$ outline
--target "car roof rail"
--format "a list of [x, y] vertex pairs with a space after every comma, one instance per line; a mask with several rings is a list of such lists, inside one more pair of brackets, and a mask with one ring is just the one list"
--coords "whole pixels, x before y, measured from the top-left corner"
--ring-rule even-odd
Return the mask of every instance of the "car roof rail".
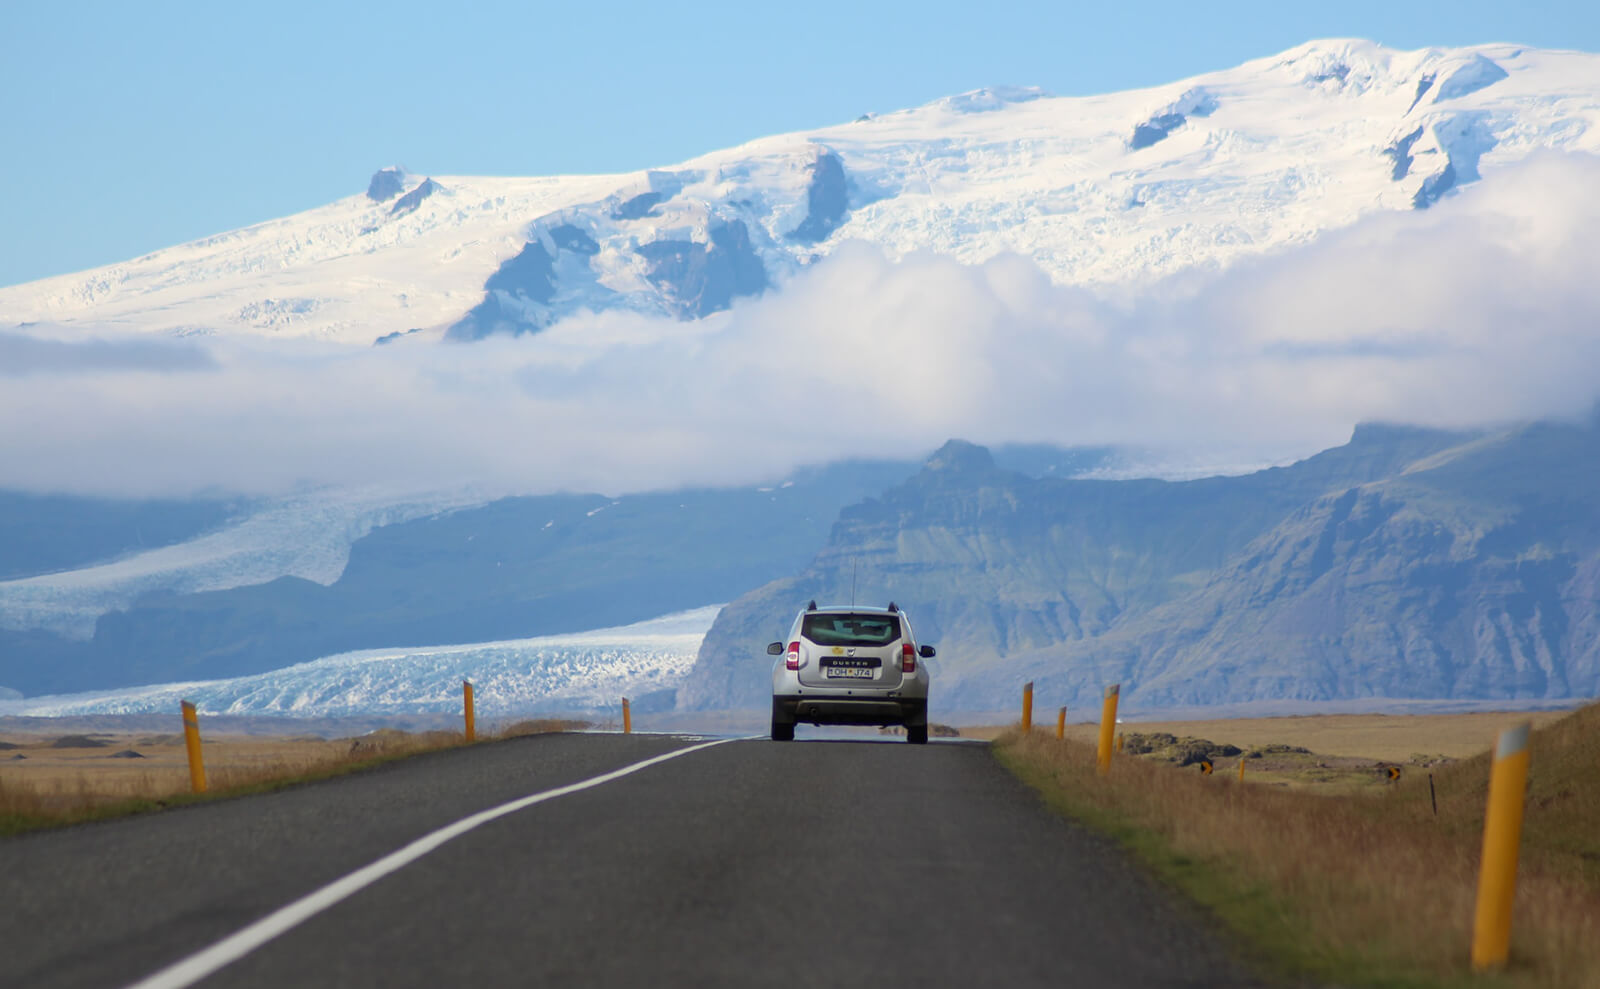
[[887, 611], [891, 613], [896, 613], [898, 609], [894, 601], [890, 601], [888, 605]]

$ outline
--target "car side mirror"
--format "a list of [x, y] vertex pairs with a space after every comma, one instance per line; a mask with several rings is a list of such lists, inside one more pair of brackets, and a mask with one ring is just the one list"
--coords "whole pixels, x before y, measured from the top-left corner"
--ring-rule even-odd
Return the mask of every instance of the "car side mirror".
[[930, 645], [922, 645], [919, 650], [919, 655], [924, 658], [932, 658], [936, 656], [936, 650], [934, 646]]
[[784, 650], [784, 646], [782, 642], [771, 642], [767, 648], [767, 654], [773, 656], [778, 656], [783, 654]]

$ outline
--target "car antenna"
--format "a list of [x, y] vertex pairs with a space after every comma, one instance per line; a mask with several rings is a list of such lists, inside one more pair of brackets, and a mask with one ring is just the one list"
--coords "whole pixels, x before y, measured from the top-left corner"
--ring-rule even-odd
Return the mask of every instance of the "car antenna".
[[857, 560], [852, 558], [852, 582], [851, 607], [853, 608], [855, 604], [856, 592], [856, 582]]

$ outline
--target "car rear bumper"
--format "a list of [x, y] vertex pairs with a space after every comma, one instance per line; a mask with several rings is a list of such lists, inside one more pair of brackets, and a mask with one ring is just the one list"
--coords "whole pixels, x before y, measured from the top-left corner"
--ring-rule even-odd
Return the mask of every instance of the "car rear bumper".
[[926, 723], [926, 700], [922, 698], [846, 698], [822, 696], [778, 697], [773, 698], [773, 719], [793, 723], [844, 725], [917, 725]]

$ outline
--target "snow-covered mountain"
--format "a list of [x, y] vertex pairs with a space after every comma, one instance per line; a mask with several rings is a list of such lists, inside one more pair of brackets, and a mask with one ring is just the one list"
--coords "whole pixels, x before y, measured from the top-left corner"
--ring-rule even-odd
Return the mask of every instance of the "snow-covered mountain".
[[533, 331], [576, 311], [618, 309], [696, 319], [770, 288], [847, 240], [869, 240], [893, 256], [929, 250], [975, 263], [1009, 250], [1031, 257], [1059, 281], [1114, 289], [1299, 243], [1378, 211], [1426, 208], [1443, 196], [1542, 149], [1600, 152], [1600, 55], [1499, 45], [1401, 52], [1360, 40], [1332, 40], [1152, 89], [1088, 97], [1055, 97], [1034, 89], [990, 88], [818, 130], [771, 137], [669, 167], [624, 175], [500, 178], [411, 175], [397, 168], [377, 172], [367, 191], [313, 210], [94, 270], [0, 289], [0, 323], [171, 334], [218, 333], [305, 336], [363, 344], [412, 330], [469, 339], [499, 331]]
[[496, 716], [530, 712], [593, 711], [612, 708], [626, 695], [640, 712], [668, 708], [720, 606], [711, 606], [616, 628], [520, 640], [406, 649], [376, 649], [340, 654], [253, 676], [21, 699], [0, 691], [0, 716], [55, 716], [176, 712], [180, 699], [193, 700], [203, 714], [261, 714], [311, 716], [459, 712], [462, 680], [474, 682], [475, 708], [481, 715]]

